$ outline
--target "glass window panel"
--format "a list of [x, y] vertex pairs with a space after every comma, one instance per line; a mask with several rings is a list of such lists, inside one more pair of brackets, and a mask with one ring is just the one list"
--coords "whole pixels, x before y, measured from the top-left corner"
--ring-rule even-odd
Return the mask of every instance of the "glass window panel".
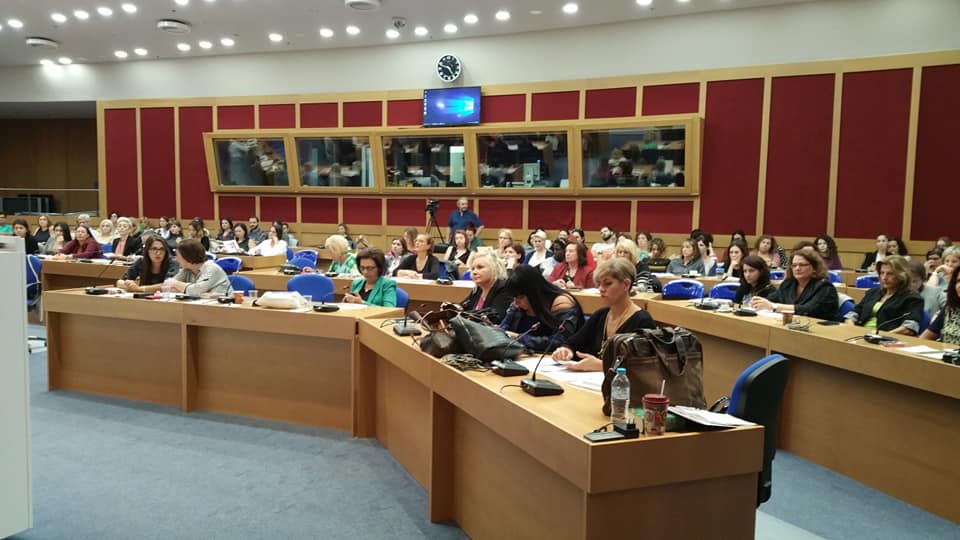
[[368, 137], [355, 136], [357, 137], [330, 137], [296, 138], [298, 160], [300, 164], [301, 186], [342, 187], [370, 187], [374, 186], [372, 154]]
[[384, 161], [386, 169], [386, 186], [391, 187], [418, 187], [461, 188], [466, 187], [464, 163], [464, 143], [462, 135], [428, 135], [426, 136], [383, 137], [384, 151]]
[[219, 185], [224, 186], [289, 186], [289, 180], [284, 142], [283, 138], [261, 138], [216, 139], [215, 144]]
[[523, 133], [484, 134], [478, 135], [477, 145], [480, 186], [486, 188], [569, 188], [568, 147], [567, 132], [527, 132]]
[[682, 125], [582, 131], [583, 181], [585, 187], [592, 188], [683, 187], [685, 180], [685, 150], [686, 128]]

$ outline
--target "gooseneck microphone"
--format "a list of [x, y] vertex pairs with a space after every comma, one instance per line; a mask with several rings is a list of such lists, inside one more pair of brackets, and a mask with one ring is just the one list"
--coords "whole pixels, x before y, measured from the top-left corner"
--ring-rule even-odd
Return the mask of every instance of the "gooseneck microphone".
[[536, 397], [556, 395], [560, 395], [564, 392], [563, 388], [554, 382], [541, 380], [536, 380], [536, 373], [546, 353], [551, 347], [556, 337], [563, 333], [565, 322], [559, 326], [556, 333], [548, 343], [547, 347], [541, 355], [533, 371], [531, 378], [521, 380], [521, 387], [525, 392]]
[[[906, 312], [901, 315], [895, 318], [888, 320], [883, 323], [878, 325], [877, 330], [880, 331], [882, 326], [886, 326], [892, 323], [896, 323], [911, 315], [911, 312]], [[887, 327], [893, 329], [899, 326]]]
[[[403, 322], [394, 325], [393, 330], [397, 335], [406, 336], [412, 335], [417, 336], [422, 334], [419, 325], [422, 319], [421, 315], [416, 311], [409, 311], [405, 307]], [[408, 320], [412, 314], [412, 324]], [[420, 309], [426, 305], [424, 304], [420, 304]]]
[[[527, 368], [515, 361], [506, 359], [491, 362], [492, 371], [497, 374], [504, 377], [525, 375], [530, 372]], [[535, 322], [528, 330], [523, 333], [518, 335], [503, 347], [504, 352], [525, 336], [539, 328], [541, 322]]]

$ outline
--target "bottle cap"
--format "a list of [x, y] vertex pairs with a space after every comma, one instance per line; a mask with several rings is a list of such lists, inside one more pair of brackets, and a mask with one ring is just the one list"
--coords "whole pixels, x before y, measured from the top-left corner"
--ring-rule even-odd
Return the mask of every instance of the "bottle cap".
[[617, 368], [616, 372], [618, 375], [621, 374], [626, 374], [626, 368], [620, 367], [618, 368]]

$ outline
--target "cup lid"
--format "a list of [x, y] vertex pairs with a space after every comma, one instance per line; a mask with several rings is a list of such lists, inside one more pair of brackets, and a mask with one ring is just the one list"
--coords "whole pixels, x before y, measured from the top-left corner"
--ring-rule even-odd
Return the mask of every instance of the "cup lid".
[[669, 403], [669, 397], [663, 394], [654, 394], [645, 394], [642, 399], [646, 402], [657, 404], [664, 404]]

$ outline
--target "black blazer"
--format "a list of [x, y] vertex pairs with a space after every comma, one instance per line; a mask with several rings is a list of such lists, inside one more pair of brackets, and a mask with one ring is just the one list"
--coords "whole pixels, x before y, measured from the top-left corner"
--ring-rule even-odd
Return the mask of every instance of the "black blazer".
[[113, 252], [119, 255], [126, 256], [137, 255], [141, 252], [142, 242], [139, 236], [129, 235], [127, 238], [124, 248], [123, 253], [116, 253], [116, 249], [121, 238], [115, 238], [112, 242]]
[[[513, 296], [509, 294], [505, 287], [506, 280], [502, 279], [498, 279], [494, 283], [489, 292], [481, 310], [486, 313], [490, 321], [495, 324], [499, 324], [503, 319], [513, 300]], [[479, 287], [474, 287], [468, 297], [460, 303], [463, 309], [469, 311], [476, 311], [476, 306], [480, 299], [482, 291]]]
[[745, 296], [749, 295], [763, 298], [770, 299], [776, 290], [776, 287], [769, 283], [755, 291], [753, 291], [751, 285], [742, 282], [735, 294], [734, 304], [741, 304]]
[[[886, 300], [877, 312], [877, 330], [892, 330], [904, 325], [918, 334], [923, 315], [924, 301], [920, 295], [911, 291], [901, 291]], [[855, 323], [859, 326], [863, 326], [870, 317], [874, 306], [884, 294], [882, 288], [876, 287], [867, 292], [861, 302], [856, 305], [851, 313], [856, 313]]]
[[793, 304], [796, 314], [828, 320], [833, 320], [837, 318], [839, 307], [839, 298], [835, 286], [827, 279], [811, 280], [798, 299], [796, 294], [798, 283], [794, 278], [784, 279], [776, 291], [768, 298], [771, 302], [783, 304]]
[[863, 261], [860, 266], [860, 269], [868, 269], [876, 262], [877, 252], [873, 251], [874, 252], [866, 253]]

